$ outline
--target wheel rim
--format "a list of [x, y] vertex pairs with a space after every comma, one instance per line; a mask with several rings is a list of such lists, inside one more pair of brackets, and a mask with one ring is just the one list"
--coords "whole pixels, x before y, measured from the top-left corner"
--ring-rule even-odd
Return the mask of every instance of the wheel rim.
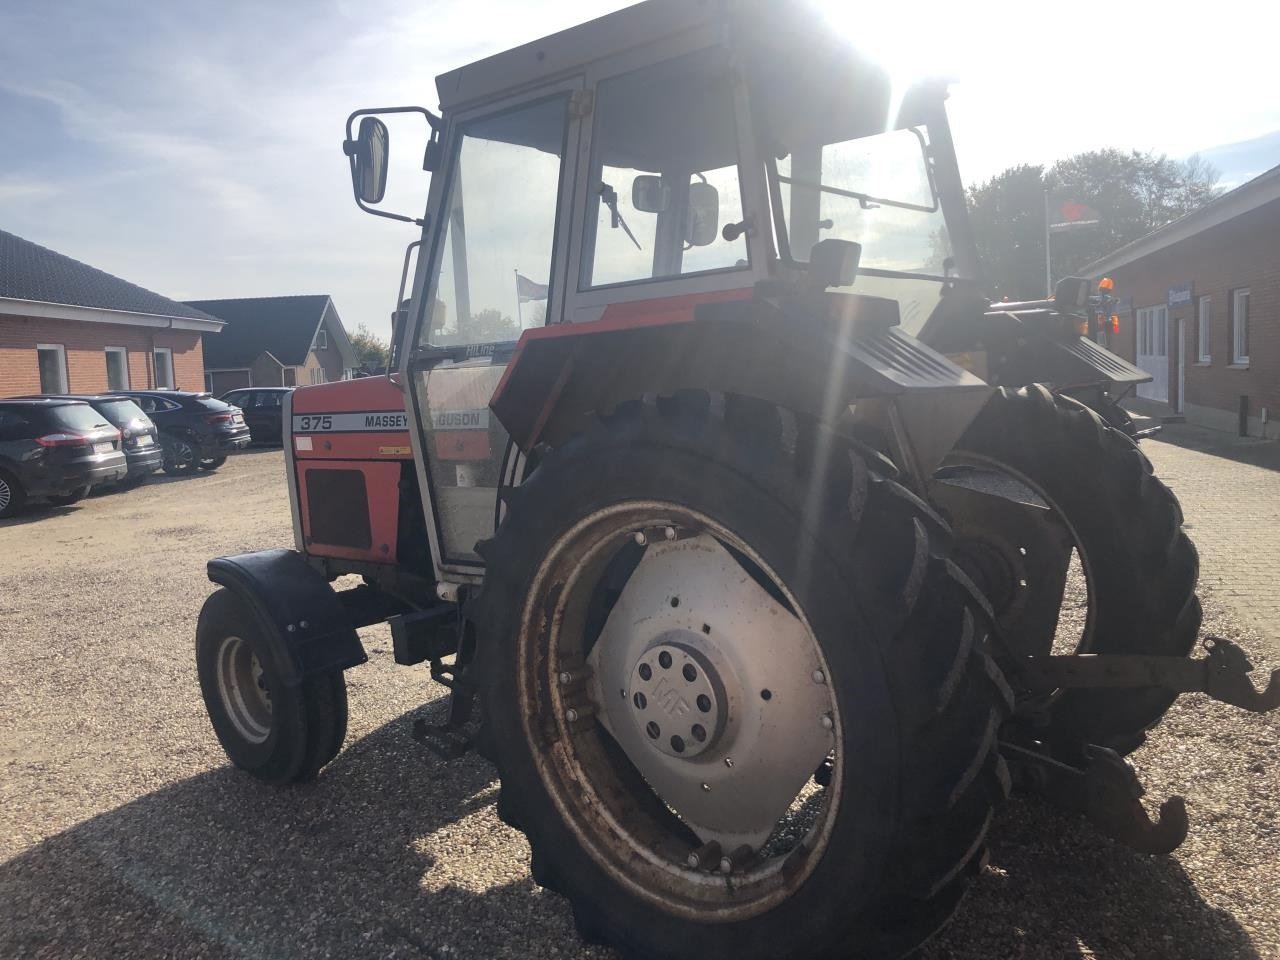
[[12, 501], [12, 490], [4, 478], [0, 476], [0, 513], [8, 508]]
[[[839, 760], [843, 741], [839, 709], [823, 654], [794, 597], [747, 544], [711, 518], [671, 503], [633, 502], [611, 506], [584, 519], [550, 548], [528, 594], [520, 628], [518, 693], [525, 730], [542, 779], [568, 826], [598, 863], [634, 893], [672, 913], [703, 921], [741, 920], [787, 899], [808, 877], [828, 842], [840, 800]], [[821, 789], [812, 776], [826, 761], [838, 770]]]
[[194, 464], [196, 459], [194, 450], [189, 444], [184, 441], [179, 440], [174, 442], [171, 448], [171, 459], [175, 467], [186, 469], [190, 467]]
[[272, 699], [259, 659], [244, 640], [234, 635], [223, 639], [216, 656], [218, 689], [227, 714], [237, 732], [246, 740], [253, 743], [263, 743], [269, 734], [272, 714]]
[[[947, 457], [946, 466], [970, 467], [1003, 475], [1022, 487], [1049, 510], [1070, 541], [1070, 554], [1062, 594], [1059, 599], [1057, 626], [1048, 649], [1026, 652], [1040, 654], [1068, 655], [1088, 653], [1093, 648], [1097, 609], [1097, 596], [1092, 561], [1076, 528], [1054, 498], [1041, 485], [1025, 474], [998, 460], [963, 450]], [[991, 583], [981, 585], [1000, 618], [1002, 607], [1007, 611], [1021, 601], [1021, 595], [1034, 588], [1031, 560], [1026, 546], [993, 538], [967, 538], [961, 533], [956, 551], [964, 557], [961, 564], [972, 574], [978, 573], [980, 579], [991, 579]], [[990, 577], [980, 576], [985, 569]]]

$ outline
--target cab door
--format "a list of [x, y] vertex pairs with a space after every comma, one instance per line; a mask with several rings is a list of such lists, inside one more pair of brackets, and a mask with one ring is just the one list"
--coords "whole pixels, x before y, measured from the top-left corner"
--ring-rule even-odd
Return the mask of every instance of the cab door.
[[580, 77], [450, 117], [446, 133], [444, 175], [434, 178], [423, 248], [430, 252], [419, 260], [410, 324], [401, 353], [415, 453], [433, 557], [439, 575], [458, 582], [479, 579], [483, 566], [474, 545], [494, 532], [499, 480], [516, 468], [516, 455], [487, 407], [522, 331], [560, 320], [566, 272], [567, 226], [571, 220], [579, 122], [584, 109]]

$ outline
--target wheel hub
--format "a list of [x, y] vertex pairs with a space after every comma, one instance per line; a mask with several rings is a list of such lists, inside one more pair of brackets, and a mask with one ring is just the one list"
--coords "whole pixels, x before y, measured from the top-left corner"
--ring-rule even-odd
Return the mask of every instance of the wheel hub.
[[674, 640], [665, 640], [652, 645], [634, 662], [628, 694], [633, 718], [651, 747], [668, 756], [689, 760], [716, 746], [723, 729], [726, 699], [723, 693], [723, 681], [710, 661], [690, 646]]

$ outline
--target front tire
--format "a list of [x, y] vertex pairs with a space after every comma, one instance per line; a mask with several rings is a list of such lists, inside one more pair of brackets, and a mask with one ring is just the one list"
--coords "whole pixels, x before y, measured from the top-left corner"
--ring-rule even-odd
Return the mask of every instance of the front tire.
[[[995, 737], [1011, 702], [1003, 678], [986, 653], [981, 602], [943, 554], [948, 534], [924, 505], [841, 446], [829, 468], [807, 472], [778, 444], [734, 433], [706, 411], [630, 408], [546, 456], [508, 500], [508, 512], [494, 540], [482, 547], [488, 562], [484, 590], [475, 605], [483, 724], [479, 744], [501, 775], [498, 815], [529, 837], [534, 882], [567, 896], [584, 938], [608, 943], [629, 956], [704, 958], [849, 955], [883, 957], [907, 954], [946, 922], [981, 859], [992, 810], [1009, 789]], [[825, 712], [805, 707], [789, 741], [799, 753], [826, 735], [834, 759], [828, 786], [817, 788], [805, 770], [797, 798], [766, 840], [744, 853], [708, 852], [707, 836], [732, 834], [722, 810], [759, 798], [769, 775], [784, 776], [786, 751], [757, 757], [744, 739], [719, 739], [735, 720], [717, 718], [721, 696], [744, 716], [788, 721], [789, 703], [809, 704], [810, 669], [830, 703]], [[634, 706], [654, 721], [644, 729], [662, 756], [641, 753], [644, 734], [627, 733], [618, 720]], [[666, 563], [679, 588], [650, 588], [651, 610], [632, 591], [638, 582], [659, 583], [645, 565]], [[692, 787], [674, 804], [651, 785], [653, 764]], [[678, 693], [653, 687], [646, 703], [631, 684], [651, 681], [643, 668], [668, 671]], [[608, 671], [615, 642], [641, 652], [634, 670]], [[730, 629], [739, 595], [751, 595], [764, 615]], [[768, 659], [794, 629], [808, 639], [779, 661]], [[718, 564], [730, 577], [699, 593], [696, 580]], [[734, 685], [763, 663], [774, 671], [768, 683]], [[684, 673], [668, 654], [684, 650], [701, 668]], [[642, 630], [689, 620], [648, 640]], [[717, 800], [698, 806], [697, 782]]]
[[[1193, 648], [1201, 623], [1201, 609], [1195, 591], [1198, 574], [1198, 554], [1181, 526], [1183, 518], [1179, 502], [1132, 440], [1105, 423], [1096, 412], [1071, 397], [1056, 396], [1040, 384], [1015, 390], [999, 389], [957, 445], [952, 461], [984, 464], [1009, 473], [1046, 501], [1072, 536], [1087, 589], [1087, 615], [1075, 645], [1079, 653], [1187, 656]], [[1160, 720], [1177, 695], [1154, 687], [1133, 689], [1078, 689], [1061, 692], [1046, 706], [1048, 725], [1035, 730], [1035, 736], [1073, 752], [1079, 744], [1099, 744], [1127, 754], [1143, 743], [1146, 731]], [[967, 528], [965, 518], [957, 517], [958, 553], [965, 556], [968, 535], [983, 533]], [[970, 571], [990, 597], [1007, 591], [987, 585], [976, 571]], [[1017, 561], [1018, 544], [1006, 543], [1002, 551]], [[1049, 654], [1048, 647], [1030, 653]]]
[[275, 785], [311, 780], [338, 752], [345, 737], [347, 722], [347, 694], [341, 669], [305, 677], [300, 685], [287, 685], [276, 666], [267, 636], [244, 600], [222, 587], [206, 600], [197, 624], [196, 659], [202, 694], [214, 730], [231, 763], [261, 780]]
[[183, 476], [191, 474], [196, 468], [198, 461], [198, 454], [193, 444], [188, 440], [182, 437], [167, 437], [164, 442], [164, 455], [163, 468], [165, 473], [174, 476]]
[[219, 456], [213, 458], [200, 460], [198, 465], [199, 469], [210, 472], [215, 471], [226, 463], [227, 456]]

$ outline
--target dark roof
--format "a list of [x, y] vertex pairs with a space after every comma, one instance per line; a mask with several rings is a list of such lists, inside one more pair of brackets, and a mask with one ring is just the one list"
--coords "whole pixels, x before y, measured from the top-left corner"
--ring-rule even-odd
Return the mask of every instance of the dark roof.
[[191, 301], [187, 304], [226, 322], [218, 336], [204, 339], [204, 361], [207, 369], [247, 368], [263, 351], [268, 351], [283, 365], [296, 366], [304, 364], [319, 325], [330, 302], [329, 295], [290, 296]]
[[0, 229], [0, 298], [106, 309], [132, 313], [203, 320], [215, 319], [188, 305], [170, 299]]

